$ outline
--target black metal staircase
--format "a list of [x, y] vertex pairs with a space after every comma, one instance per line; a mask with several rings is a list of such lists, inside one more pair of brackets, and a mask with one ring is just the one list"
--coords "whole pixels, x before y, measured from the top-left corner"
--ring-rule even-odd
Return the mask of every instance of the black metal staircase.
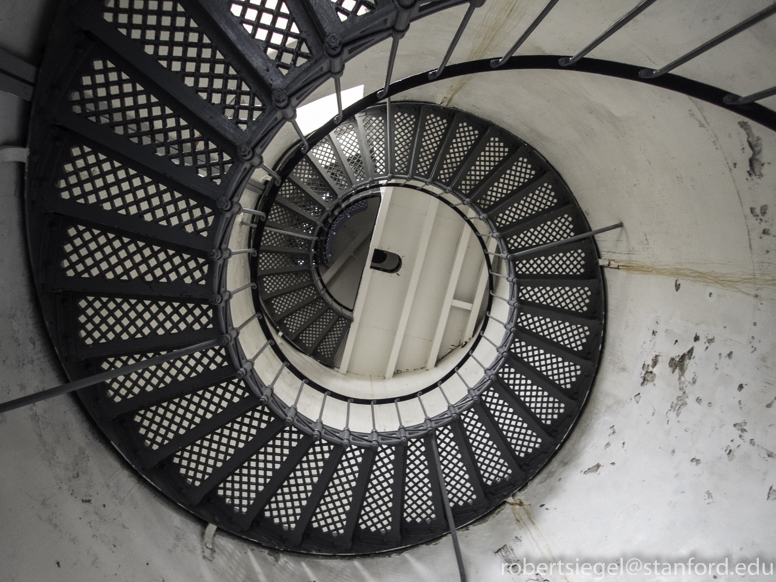
[[[125, 458], [167, 496], [209, 522], [272, 547], [329, 554], [381, 552], [427, 541], [486, 514], [528, 481], [549, 461], [576, 422], [594, 380], [604, 333], [604, 284], [592, 238], [562, 242], [590, 231], [587, 221], [562, 179], [534, 149], [500, 127], [465, 113], [423, 103], [379, 102], [381, 95], [368, 95], [345, 120], [316, 132], [278, 171], [282, 179], [261, 195], [253, 249], [228, 249], [244, 189], [271, 140], [313, 90], [329, 79], [338, 79], [347, 60], [390, 37], [396, 45], [411, 21], [466, 2], [459, 0], [296, 0], [247, 2], [242, 0], [77, 0], [63, 6], [38, 82], [32, 113], [26, 204], [30, 253], [40, 300], [52, 340], [69, 377], [80, 380], [111, 369], [123, 374], [78, 392], [83, 405]], [[473, 341], [468, 355], [483, 371], [461, 398], [417, 424], [368, 433], [322, 424], [273, 392], [276, 379], [284, 372], [317, 391], [316, 379], [301, 377], [271, 342], [283, 366], [274, 374], [259, 373], [246, 353], [228, 305], [239, 289], [227, 289], [226, 276], [234, 254], [252, 252], [255, 312], [268, 339], [271, 324], [303, 352], [330, 366], [347, 335], [353, 314], [331, 299], [317, 272], [330, 227], [353, 198], [376, 187], [408, 184], [472, 215], [483, 238], [497, 241], [489, 288], [506, 279], [508, 296], [490, 295], [484, 329], [499, 330], [493, 361], [478, 362]], [[773, 113], [757, 105], [722, 103], [724, 91], [674, 76], [639, 78], [638, 67], [580, 57], [575, 70], [620, 77], [683, 91], [776, 127]], [[556, 56], [506, 57], [494, 67], [565, 69]], [[442, 78], [492, 70], [490, 60], [446, 66]], [[127, 367], [202, 342], [206, 347], [154, 365]], [[458, 369], [410, 397], [420, 399], [456, 380]], [[387, 87], [389, 95], [430, 81], [425, 73]], [[502, 322], [489, 313], [496, 300], [508, 304]], [[393, 400], [358, 403], [352, 405], [399, 407]], [[561, 244], [526, 255], [514, 255], [550, 243]], [[444, 517], [448, 498], [454, 524]]]

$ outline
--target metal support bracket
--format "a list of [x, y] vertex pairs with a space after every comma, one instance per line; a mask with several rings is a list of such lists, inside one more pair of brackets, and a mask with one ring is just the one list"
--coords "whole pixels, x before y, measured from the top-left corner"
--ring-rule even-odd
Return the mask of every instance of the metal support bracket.
[[10, 162], [27, 163], [29, 152], [28, 148], [19, 146], [0, 146], [0, 163], [5, 162]]

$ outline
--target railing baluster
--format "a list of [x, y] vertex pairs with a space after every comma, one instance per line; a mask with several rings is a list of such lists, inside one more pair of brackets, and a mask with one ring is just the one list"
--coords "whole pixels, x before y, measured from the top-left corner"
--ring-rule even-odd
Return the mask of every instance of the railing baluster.
[[659, 69], [643, 69], [639, 71], [639, 77], [646, 79], [654, 79], [693, 59], [701, 54], [722, 43], [757, 23], [776, 13], [776, 4], [774, 4], [738, 24], [665, 66]]
[[751, 103], [770, 96], [776, 95], [776, 85], [774, 87], [742, 97], [732, 94], [728, 94], [723, 98], [723, 102], [728, 105], [743, 105]]
[[165, 362], [227, 343], [230, 339], [226, 336], [206, 341], [131, 364], [103, 372], [49, 389], [28, 395], [0, 404], [0, 414], [26, 405], [31, 404], [53, 397], [82, 389], [112, 379], [134, 373]]
[[471, 17], [475, 10], [483, 5], [486, 0], [470, 0], [469, 6], [454, 36], [442, 61], [438, 68], [436, 70], [429, 72], [428, 76], [430, 80], [435, 80], [441, 75], [445, 67], [452, 55]]
[[527, 39], [542, 21], [549, 13], [559, 0], [550, 0], [550, 1], [518, 40], [501, 59], [492, 59], [490, 64], [493, 69], [497, 68], [503, 65], [518, 49]]
[[394, 64], [398, 48], [399, 41], [403, 36], [404, 33], [394, 32], [392, 36], [392, 42], [388, 65], [386, 75], [385, 85], [377, 94], [379, 98], [383, 98], [387, 95], [391, 81]]
[[559, 60], [559, 64], [564, 67], [572, 66], [591, 51], [637, 16], [657, 0], [643, 0], [641, 3], [629, 12], [586, 47], [574, 57], [563, 57]]
[[578, 235], [543, 245], [527, 249], [507, 255], [509, 260], [514, 260], [517, 258], [538, 252], [551, 249], [565, 244], [593, 236], [597, 234], [623, 227], [623, 223], [621, 222], [615, 224]]

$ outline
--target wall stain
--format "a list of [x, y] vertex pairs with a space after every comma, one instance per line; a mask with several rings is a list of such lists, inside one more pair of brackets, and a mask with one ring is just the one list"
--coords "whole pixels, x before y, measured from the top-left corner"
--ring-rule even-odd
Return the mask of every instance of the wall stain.
[[[506, 502], [513, 514], [516, 523], [520, 531], [525, 531], [531, 538], [536, 548], [544, 554], [543, 561], [548, 562], [557, 562], [545, 537], [538, 527], [529, 510], [522, 500], [511, 497], [506, 500]], [[564, 574], [564, 579], [569, 580]]]
[[721, 288], [754, 297], [758, 296], [757, 288], [771, 287], [776, 288], [776, 276], [770, 275], [742, 274], [723, 273], [712, 271], [703, 271], [672, 265], [623, 260], [617, 259], [615, 269], [638, 274], [662, 276], [694, 282]]
[[755, 135], [750, 125], [747, 121], [740, 121], [739, 126], [745, 131], [747, 138], [747, 142], [752, 153], [751, 157], [749, 159], [749, 175], [759, 178], [763, 177], [762, 169], [763, 167], [763, 163], [759, 156], [762, 154], [762, 141], [761, 137]]
[[[463, 61], [479, 60], [494, 55], [495, 49], [505, 34], [514, 35], [516, 24], [522, 20], [529, 2], [514, 1], [487, 5], [484, 17], [477, 29], [475, 37], [472, 43], [467, 56]], [[447, 107], [470, 80], [471, 75], [465, 75], [454, 80], [451, 86], [449, 94], [441, 100], [440, 105]]]

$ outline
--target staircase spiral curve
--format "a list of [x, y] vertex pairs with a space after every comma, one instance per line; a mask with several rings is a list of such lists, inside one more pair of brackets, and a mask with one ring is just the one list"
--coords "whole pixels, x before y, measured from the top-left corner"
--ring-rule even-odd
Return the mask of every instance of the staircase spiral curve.
[[[449, 531], [440, 490], [447, 491], [458, 527], [484, 516], [536, 474], [564, 441], [584, 406], [600, 357], [604, 328], [604, 287], [594, 242], [588, 238], [512, 260], [509, 255], [590, 231], [587, 221], [564, 182], [542, 156], [518, 138], [484, 120], [435, 105], [397, 101], [364, 109], [278, 169], [282, 183], [266, 186], [254, 211], [266, 219], [254, 223], [251, 248], [229, 249], [230, 236], [243, 216], [243, 189], [262, 160], [261, 152], [299, 104], [345, 60], [390, 36], [398, 25], [462, 2], [367, 2], [288, 2], [109, 0], [103, 3], [85, 1], [66, 6], [42, 70], [32, 118], [27, 198], [29, 243], [39, 296], [52, 340], [70, 378], [81, 378], [206, 341], [209, 347], [81, 391], [80, 400], [116, 448], [150, 482], [177, 503], [210, 522], [271, 547], [330, 554], [384, 552], [431, 540]], [[460, 210], [489, 251], [485, 316], [459, 367], [477, 378], [453, 371], [402, 401], [460, 393], [420, 422], [369, 431], [321, 422], [288, 398], [278, 387], [300, 380], [303, 388], [367, 413], [400, 406], [392, 399], [375, 403], [341, 395], [299, 372], [273, 338], [277, 332], [323, 366], [335, 366], [354, 315], [333, 300], [316, 275], [338, 208], [364, 190], [409, 185]], [[228, 287], [228, 273], [247, 264], [253, 276], [252, 321], [236, 321], [233, 303], [248, 294]], [[267, 340], [258, 359], [245, 341], [251, 331]], [[283, 365], [269, 374], [261, 358]]]

